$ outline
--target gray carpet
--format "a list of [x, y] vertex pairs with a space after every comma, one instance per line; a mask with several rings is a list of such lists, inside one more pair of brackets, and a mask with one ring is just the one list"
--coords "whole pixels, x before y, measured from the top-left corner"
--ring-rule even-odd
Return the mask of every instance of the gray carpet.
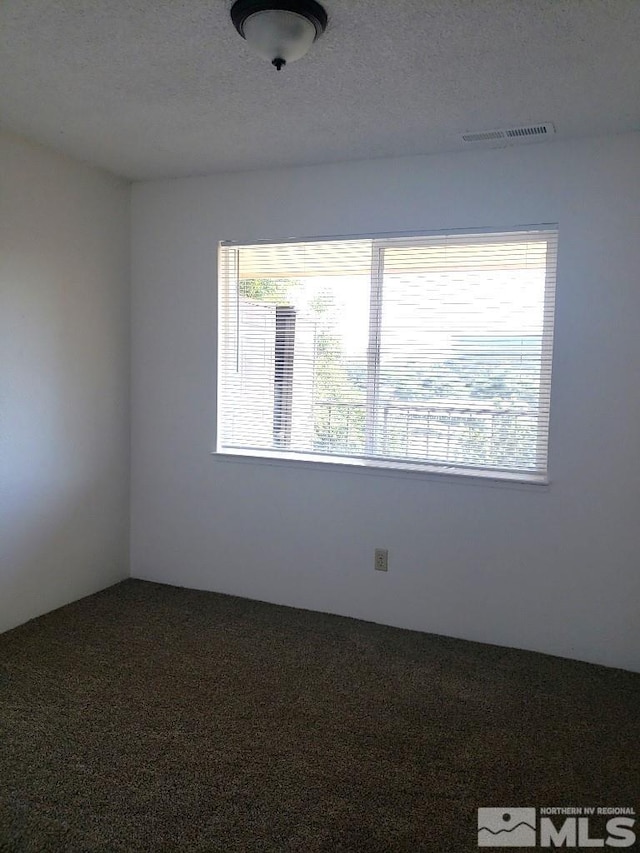
[[640, 675], [541, 655], [415, 633], [347, 619], [137, 581], [127, 581], [0, 636], [0, 851], [244, 851], [273, 851], [386, 853], [390, 851], [476, 851], [478, 806], [640, 805]]

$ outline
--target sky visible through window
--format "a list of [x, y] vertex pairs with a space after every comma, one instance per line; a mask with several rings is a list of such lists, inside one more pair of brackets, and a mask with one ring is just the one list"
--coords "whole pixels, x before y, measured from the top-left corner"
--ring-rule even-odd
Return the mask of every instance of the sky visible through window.
[[[392, 332], [408, 356], [416, 347], [437, 350], [441, 356], [453, 351], [456, 335], [518, 336], [541, 335], [543, 326], [545, 269], [522, 269], [490, 272], [417, 273], [410, 276], [390, 274], [384, 276], [383, 297], [383, 331]], [[346, 355], [357, 355], [367, 349], [369, 331], [370, 275], [355, 276], [313, 276], [293, 281], [289, 292], [291, 303], [305, 315], [320, 303], [332, 307], [335, 313], [335, 329], [342, 342]]]

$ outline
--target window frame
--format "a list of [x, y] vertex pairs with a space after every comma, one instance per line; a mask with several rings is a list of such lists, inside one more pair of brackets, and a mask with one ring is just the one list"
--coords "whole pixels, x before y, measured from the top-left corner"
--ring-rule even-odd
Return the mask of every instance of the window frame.
[[[491, 482], [495, 485], [548, 486], [551, 482], [549, 471], [551, 440], [550, 420], [556, 297], [559, 223], [547, 222], [527, 225], [341, 235], [327, 235], [308, 237], [264, 238], [256, 240], [219, 240], [216, 286], [217, 296], [217, 316], [216, 320], [217, 352], [213, 456], [221, 460], [249, 462], [330, 470], [402, 475], [461, 481]], [[384, 248], [420, 245], [420, 241], [459, 238], [470, 241], [477, 236], [479, 244], [495, 233], [516, 242], [520, 233], [547, 243], [541, 351], [548, 352], [549, 366], [548, 377], [541, 377], [539, 389], [537, 459], [547, 462], [544, 471], [529, 472], [471, 465], [424, 462], [380, 455], [347, 455], [292, 451], [275, 447], [271, 449], [222, 447], [220, 418], [224, 361], [221, 327], [223, 292], [220, 282], [224, 254], [221, 249], [239, 249], [257, 246], [357, 240], [371, 241], [372, 249], [368, 348], [365, 441], [367, 450], [372, 452], [375, 439], [376, 400], [378, 395], [383, 297], [384, 263]]]

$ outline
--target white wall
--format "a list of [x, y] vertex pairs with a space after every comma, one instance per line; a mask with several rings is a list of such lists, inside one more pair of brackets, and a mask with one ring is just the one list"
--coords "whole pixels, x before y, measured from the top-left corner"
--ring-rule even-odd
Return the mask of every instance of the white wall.
[[[133, 398], [132, 574], [139, 577], [364, 618], [389, 624], [541, 651], [640, 670], [640, 391], [640, 134], [612, 138], [408, 159], [388, 160], [138, 184], [133, 191]], [[222, 238], [251, 239], [484, 226], [502, 227], [558, 221], [560, 236], [550, 458], [551, 487], [517, 486], [221, 460], [210, 455], [214, 430], [216, 243]], [[389, 574], [373, 572], [373, 547], [390, 549]]]
[[129, 185], [7, 133], [0, 133], [0, 631], [111, 584], [128, 574], [129, 349]]

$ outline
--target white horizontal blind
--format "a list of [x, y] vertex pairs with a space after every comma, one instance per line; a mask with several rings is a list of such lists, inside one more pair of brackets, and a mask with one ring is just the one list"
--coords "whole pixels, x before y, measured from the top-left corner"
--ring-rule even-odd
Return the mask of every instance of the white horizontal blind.
[[491, 474], [537, 480], [546, 478], [557, 233], [554, 228], [541, 228], [508, 232], [371, 239], [320, 240], [247, 245], [221, 244], [219, 258], [219, 340], [218, 451], [348, 461], [399, 467]]

